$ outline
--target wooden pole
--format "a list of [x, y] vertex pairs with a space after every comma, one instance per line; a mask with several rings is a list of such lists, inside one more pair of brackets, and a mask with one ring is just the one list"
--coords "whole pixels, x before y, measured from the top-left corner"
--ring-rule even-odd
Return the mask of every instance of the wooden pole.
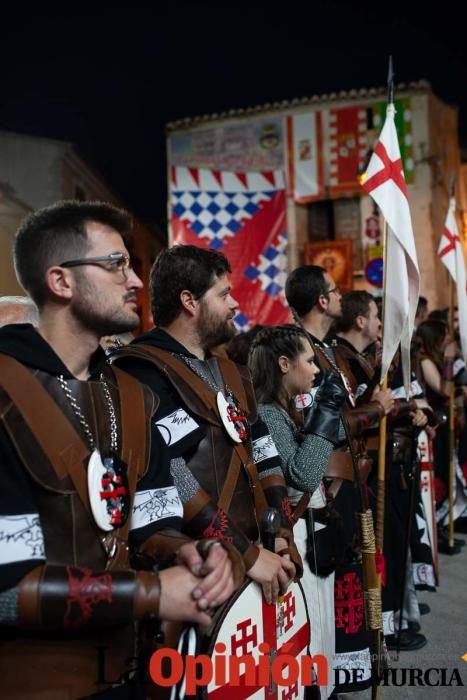
[[[375, 535], [375, 545], [377, 552], [383, 553], [384, 527], [385, 499], [385, 482], [387, 419], [385, 414], [380, 420], [379, 431], [378, 464], [376, 491], [376, 512]], [[386, 259], [388, 228], [387, 221], [384, 222], [383, 245], [383, 275], [381, 320], [384, 335], [385, 300], [386, 292]], [[372, 690], [372, 700], [380, 700], [381, 696], [381, 687], [379, 683], [379, 677], [381, 673], [382, 648], [381, 644], [382, 640], [380, 634], [376, 641], [377, 668], [378, 674], [377, 684], [373, 683]], [[382, 583], [380, 572], [376, 577], [376, 585], [380, 596], [381, 594]], [[380, 385], [380, 390], [386, 390], [388, 386], [387, 374]]]
[[[449, 392], [449, 480], [448, 484], [449, 492], [449, 538], [448, 543], [450, 548], [454, 548], [454, 500], [455, 458], [455, 390], [453, 377], [449, 377], [450, 381]], [[450, 343], [454, 343], [454, 299], [455, 291], [452, 277], [449, 275], [450, 306], [449, 311]]]
[[[380, 420], [379, 431], [378, 462], [377, 480], [376, 501], [376, 547], [381, 552], [383, 551], [384, 531], [385, 493], [386, 449], [387, 427], [387, 419], [385, 414]], [[386, 293], [386, 259], [388, 226], [385, 220], [384, 225], [383, 254], [383, 287], [381, 320], [384, 334], [385, 301]], [[380, 390], [386, 390], [388, 386], [387, 374], [380, 386]], [[379, 588], [381, 591], [381, 577], [379, 574], [378, 579]]]

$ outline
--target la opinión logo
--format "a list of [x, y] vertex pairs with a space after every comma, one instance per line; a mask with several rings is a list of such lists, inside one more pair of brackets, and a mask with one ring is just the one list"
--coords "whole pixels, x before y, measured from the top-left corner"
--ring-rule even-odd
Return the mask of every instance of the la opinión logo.
[[162, 648], [152, 654], [149, 665], [149, 673], [153, 682], [159, 687], [170, 687], [178, 684], [184, 677], [187, 695], [195, 694], [198, 687], [206, 687], [214, 680], [215, 686], [254, 687], [284, 686], [289, 687], [298, 683], [302, 686], [317, 685], [328, 685], [328, 663], [326, 657], [321, 654], [310, 656], [303, 655], [297, 658], [290, 653], [293, 649], [293, 644], [284, 644], [279, 655], [274, 656], [269, 645], [265, 642], [258, 644], [259, 658], [255, 659], [253, 655], [226, 655], [226, 644], [219, 642], [214, 645], [215, 656], [211, 657], [205, 654], [182, 656], [176, 649]]

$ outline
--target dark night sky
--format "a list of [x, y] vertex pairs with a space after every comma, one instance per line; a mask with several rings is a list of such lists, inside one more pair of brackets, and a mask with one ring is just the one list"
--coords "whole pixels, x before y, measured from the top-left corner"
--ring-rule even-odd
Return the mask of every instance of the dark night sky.
[[89, 12], [83, 4], [66, 3], [66, 10], [24, 10], [2, 9], [0, 104], [0, 128], [73, 141], [80, 154], [101, 173], [133, 210], [148, 221], [163, 224], [165, 213], [165, 123], [174, 119], [342, 89], [382, 86], [386, 79], [388, 54], [393, 53], [397, 83], [427, 78], [440, 98], [460, 107], [461, 143], [467, 147], [467, 43], [458, 10], [463, 4], [439, 6], [439, 12], [427, 12], [427, 2], [347, 2], [337, 0], [298, 2], [290, 0], [276, 5], [270, 2], [175, 2], [168, 5], [153, 3], [153, 8], [129, 2], [124, 9], [117, 3], [105, 10], [97, 2]]

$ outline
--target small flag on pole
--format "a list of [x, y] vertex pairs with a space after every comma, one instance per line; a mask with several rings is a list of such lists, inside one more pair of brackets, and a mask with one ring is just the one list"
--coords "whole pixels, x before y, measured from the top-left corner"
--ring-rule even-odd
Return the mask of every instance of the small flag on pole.
[[456, 286], [459, 323], [459, 329], [462, 353], [464, 361], [467, 363], [467, 301], [465, 264], [462, 244], [459, 235], [455, 215], [456, 205], [455, 198], [451, 197], [448, 211], [443, 233], [440, 242], [438, 250], [438, 255], [443, 263], [447, 268]]
[[403, 172], [400, 152], [394, 120], [395, 114], [394, 104], [390, 101], [387, 108], [386, 119], [366, 172], [363, 187], [378, 205], [387, 223], [388, 228], [385, 255], [386, 276], [383, 338], [382, 377], [384, 379], [399, 345], [401, 346], [401, 362], [405, 388], [408, 395], [410, 382], [410, 347], [419, 292], [420, 279], [406, 185]]

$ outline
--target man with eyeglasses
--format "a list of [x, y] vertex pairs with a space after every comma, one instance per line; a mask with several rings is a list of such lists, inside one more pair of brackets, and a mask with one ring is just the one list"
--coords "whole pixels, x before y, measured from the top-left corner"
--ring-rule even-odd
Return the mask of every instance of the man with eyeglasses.
[[[343, 612], [352, 594], [349, 590], [350, 580], [354, 591], [363, 590], [362, 572], [356, 545], [355, 515], [359, 508], [359, 497], [354, 484], [354, 470], [349, 439], [350, 437], [356, 460], [360, 455], [358, 446], [353, 444], [362, 431], [378, 424], [381, 416], [390, 411], [393, 403], [390, 392], [374, 392], [369, 402], [356, 406], [355, 387], [347, 364], [335, 343], [327, 342], [334, 323], [342, 317], [341, 292], [330, 274], [320, 266], [306, 265], [296, 269], [288, 276], [285, 289], [287, 299], [297, 321], [308, 333], [314, 347], [316, 360], [321, 370], [315, 383], [313, 400], [319, 402], [319, 387], [326, 372], [337, 372], [348, 392], [348, 399], [342, 412], [340, 435], [341, 441], [331, 456], [324, 481], [321, 507], [313, 502], [314, 532], [309, 532], [316, 554], [315, 568], [319, 577], [316, 582], [318, 600], [325, 601], [317, 624], [324, 629], [322, 633], [325, 652], [332, 668], [334, 658], [334, 668], [344, 670], [356, 666], [363, 670], [362, 680], [336, 686], [336, 691], [350, 692], [368, 687], [371, 681], [371, 661], [368, 636], [363, 615], [352, 624], [344, 619]], [[329, 565], [333, 555], [329, 550], [326, 556], [320, 556], [326, 549], [322, 542], [333, 542], [332, 535], [327, 538], [322, 523], [327, 522], [326, 528], [333, 528], [333, 517], [323, 515], [326, 508], [334, 510], [341, 516], [347, 538], [341, 551], [336, 551], [333, 572]], [[305, 424], [314, 402], [300, 397], [296, 408], [302, 411]], [[322, 698], [326, 698], [333, 688], [321, 689]], [[360, 479], [363, 483], [369, 471], [360, 470]], [[362, 459], [359, 463], [368, 470], [370, 464]], [[346, 676], [337, 673], [337, 681]], [[301, 407], [312, 404], [308, 409]]]
[[[182, 504], [171, 479], [165, 447], [156, 430], [151, 433], [151, 419], [158, 401], [148, 388], [106, 363], [99, 341], [102, 336], [129, 332], [139, 324], [137, 294], [143, 285], [132, 269], [127, 248], [131, 222], [127, 213], [108, 204], [68, 201], [37, 211], [24, 220], [15, 237], [14, 260], [18, 278], [39, 309], [39, 325], [8, 325], [0, 330], [0, 680], [2, 698], [73, 698], [85, 697], [146, 697], [145, 685], [122, 685], [124, 676], [129, 684], [128, 662], [135, 664], [136, 644], [135, 623], [161, 619], [210, 624], [213, 604], [222, 604], [234, 589], [234, 558], [236, 583], [242, 579], [243, 566], [227, 548], [213, 541], [196, 544], [181, 535]], [[158, 571], [155, 567], [165, 560], [168, 567]]]

